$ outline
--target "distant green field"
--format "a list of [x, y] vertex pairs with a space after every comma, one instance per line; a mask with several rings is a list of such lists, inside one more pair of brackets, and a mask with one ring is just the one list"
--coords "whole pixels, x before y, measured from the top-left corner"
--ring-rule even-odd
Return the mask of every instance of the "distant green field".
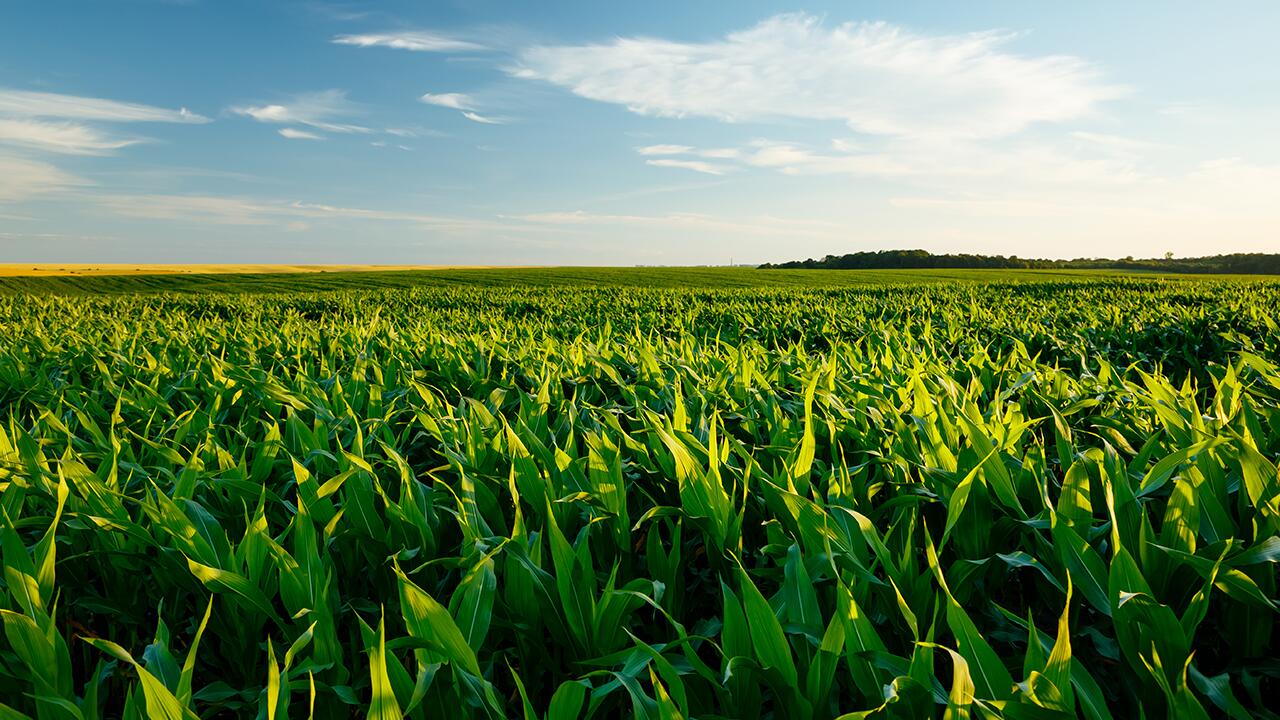
[[[44, 294], [186, 292], [244, 292], [287, 293], [361, 289], [391, 289], [450, 286], [603, 286], [673, 288], [798, 287], [836, 287], [886, 283], [1032, 281], [1135, 276], [1139, 274], [1113, 271], [1041, 270], [805, 270], [763, 271], [750, 268], [650, 267], [547, 267], [315, 273], [174, 275], [9, 276], [0, 278], [0, 293], [26, 292]], [[1200, 276], [1142, 274], [1143, 277], [1191, 278]]]

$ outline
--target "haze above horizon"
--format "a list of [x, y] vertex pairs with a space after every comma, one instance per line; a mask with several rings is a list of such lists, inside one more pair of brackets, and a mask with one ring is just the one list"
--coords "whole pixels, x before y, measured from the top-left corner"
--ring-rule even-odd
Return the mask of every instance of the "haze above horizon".
[[742, 264], [895, 248], [1052, 258], [1275, 252], [1280, 224], [1280, 96], [1274, 89], [1280, 4], [1253, 0], [1222, 6], [1176, 2], [1042, 4], [837, 2], [650, 3], [626, 7], [584, 2], [215, 2], [208, 0], [10, 2], [0, 8], [0, 262], [382, 264]]

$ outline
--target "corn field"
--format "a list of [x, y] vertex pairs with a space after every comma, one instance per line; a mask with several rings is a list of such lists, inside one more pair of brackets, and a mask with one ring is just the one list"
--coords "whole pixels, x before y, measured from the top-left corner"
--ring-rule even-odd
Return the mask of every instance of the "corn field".
[[1276, 563], [1280, 556], [1280, 327], [1280, 283], [1135, 278], [817, 288], [432, 287], [297, 294], [14, 295], [0, 298], [0, 502], [4, 577], [0, 581], [0, 719], [193, 718], [825, 718], [1280, 718]]

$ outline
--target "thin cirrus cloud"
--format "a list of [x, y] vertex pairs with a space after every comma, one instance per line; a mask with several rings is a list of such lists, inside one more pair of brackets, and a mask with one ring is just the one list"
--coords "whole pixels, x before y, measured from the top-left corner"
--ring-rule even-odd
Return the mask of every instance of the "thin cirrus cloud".
[[122, 148], [142, 142], [140, 138], [124, 138], [114, 137], [87, 122], [118, 123], [153, 122], [195, 124], [209, 122], [209, 119], [182, 108], [175, 110], [141, 104], [90, 97], [0, 88], [0, 143], [38, 151], [72, 155], [106, 155]]
[[1040, 143], [1016, 141], [997, 143], [950, 139], [942, 140], [889, 139], [870, 146], [855, 145], [843, 140], [833, 140], [828, 151], [799, 143], [756, 138], [739, 148], [715, 148], [706, 150], [686, 145], [659, 145], [636, 149], [650, 165], [697, 170], [702, 158], [717, 157], [724, 158], [714, 166], [722, 174], [730, 169], [763, 169], [791, 176], [814, 175], [837, 175], [932, 183], [970, 182], [977, 180], [1014, 183], [1020, 187], [1085, 185], [1116, 187], [1145, 179], [1138, 169], [1139, 157], [1114, 151], [1111, 146], [1126, 143], [1123, 138], [1107, 136], [1107, 143], [1085, 143], [1075, 149]]
[[67, 190], [91, 184], [89, 181], [62, 170], [52, 164], [32, 158], [8, 156], [0, 154], [0, 202], [18, 202], [43, 194]]
[[67, 122], [57, 122], [20, 118], [15, 119], [0, 117], [0, 143], [9, 144], [52, 153], [75, 155], [106, 155], [124, 147], [139, 143], [138, 139], [113, 138], [92, 127], [83, 124]]
[[471, 111], [465, 111], [461, 113], [463, 117], [470, 121], [482, 124], [497, 125], [506, 124], [507, 119], [487, 116]]
[[297, 129], [295, 128], [287, 127], [279, 130], [279, 134], [287, 139], [308, 140], [325, 140], [323, 136], [315, 133]]
[[699, 160], [688, 160], [673, 158], [659, 158], [657, 159], [650, 159], [645, 162], [653, 166], [684, 169], [711, 175], [722, 175], [726, 173], [726, 168], [703, 161]]
[[657, 144], [636, 148], [637, 152], [641, 155], [678, 155], [691, 153], [696, 150], [694, 147], [686, 145], [666, 144]]
[[450, 93], [426, 93], [419, 98], [421, 102], [430, 105], [459, 111], [464, 118], [475, 123], [494, 125], [506, 124], [508, 119], [484, 115], [477, 112], [478, 104], [472, 96], [464, 93], [448, 92]]
[[1103, 102], [1123, 95], [1126, 89], [1105, 82], [1096, 68], [1082, 59], [1066, 55], [1024, 56], [1005, 51], [1010, 33], [988, 32], [954, 35], [923, 35], [882, 22], [851, 22], [828, 27], [819, 18], [802, 13], [779, 15], [715, 41], [688, 43], [641, 37], [620, 38], [608, 43], [572, 46], [535, 46], [520, 51], [508, 72], [516, 77], [553, 83], [585, 98], [621, 105], [638, 114], [667, 117], [697, 116], [736, 121], [788, 118], [842, 121], [859, 132], [892, 136], [976, 138], [1007, 136], [1035, 123], [1065, 121], [1085, 116]]
[[395, 32], [360, 34], [347, 34], [335, 36], [331, 41], [335, 44], [362, 47], [382, 47], [419, 52], [473, 52], [487, 50], [484, 45], [432, 31], [401, 31]]
[[662, 144], [658, 144], [635, 148], [637, 153], [644, 156], [693, 155], [704, 158], [713, 159], [731, 159], [739, 157], [740, 151], [736, 148], [717, 148], [701, 149], [686, 145]]
[[135, 103], [123, 102], [105, 99], [44, 92], [26, 91], [0, 88], [0, 116], [38, 118], [59, 118], [73, 120], [94, 120], [112, 122], [152, 122], [207, 123], [209, 119], [183, 108], [173, 110]]
[[474, 110], [476, 106], [474, 99], [469, 95], [462, 93], [426, 93], [420, 97], [420, 101], [426, 104], [463, 111]]
[[336, 133], [371, 133], [371, 128], [340, 121], [344, 118], [359, 114], [359, 108], [347, 99], [345, 91], [333, 89], [324, 91], [298, 94], [281, 103], [238, 106], [230, 108], [231, 113], [252, 118], [259, 122], [274, 124], [303, 125], [318, 130]]

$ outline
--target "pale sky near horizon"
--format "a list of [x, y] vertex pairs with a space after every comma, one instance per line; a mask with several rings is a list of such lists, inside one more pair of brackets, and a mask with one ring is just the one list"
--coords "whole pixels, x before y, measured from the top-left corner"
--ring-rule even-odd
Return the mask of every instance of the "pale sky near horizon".
[[693, 264], [756, 263], [889, 248], [1049, 257], [1193, 256], [1231, 252], [1280, 252], [1280, 42], [1280, 4], [1266, 0], [1231, 2], [756, 2], [312, 2], [301, 0], [5, 0], [0, 3], [0, 262], [194, 262], [474, 264]]

